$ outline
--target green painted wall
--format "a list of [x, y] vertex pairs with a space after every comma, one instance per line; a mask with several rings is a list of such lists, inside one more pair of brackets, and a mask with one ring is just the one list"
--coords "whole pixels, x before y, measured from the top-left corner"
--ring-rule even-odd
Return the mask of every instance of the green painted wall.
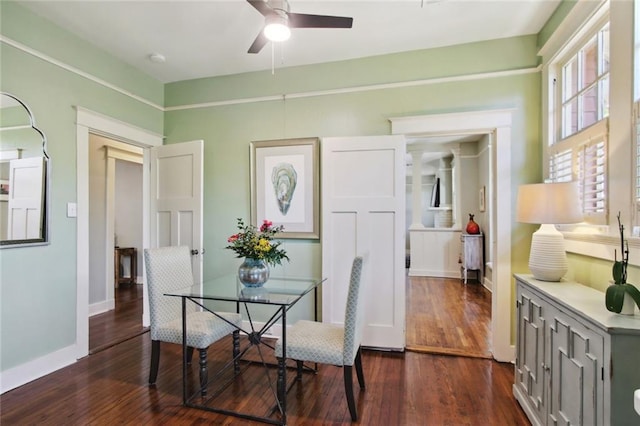
[[[205, 279], [235, 270], [239, 261], [223, 248], [227, 238], [235, 229], [236, 217], [249, 217], [249, 142], [255, 140], [303, 137], [383, 135], [391, 133], [388, 117], [489, 109], [513, 108], [513, 128], [511, 152], [513, 205], [518, 184], [541, 179], [539, 138], [540, 74], [527, 72], [519, 75], [372, 90], [271, 101], [164, 112], [7, 45], [0, 43], [0, 87], [23, 98], [35, 113], [39, 126], [47, 133], [52, 161], [51, 244], [46, 246], [0, 250], [0, 372], [75, 344], [76, 325], [76, 220], [66, 217], [66, 203], [76, 201], [76, 132], [74, 106], [78, 105], [167, 136], [168, 143], [197, 139], [205, 140], [205, 196], [204, 215], [206, 256]], [[321, 90], [358, 88], [362, 86], [525, 69], [537, 66], [536, 36], [523, 37], [311, 66], [280, 69], [273, 76], [269, 71], [180, 82], [164, 86], [11, 2], [0, 2], [1, 34], [150, 101], [168, 107], [265, 96], [300, 94]], [[284, 266], [289, 274], [320, 273], [321, 253], [319, 241], [291, 240], [284, 244], [293, 262]], [[525, 273], [531, 228], [514, 223], [512, 271]]]
[[[159, 133], [163, 127], [163, 112], [19, 50], [5, 43], [0, 43], [0, 90], [15, 94], [27, 103], [35, 115], [37, 124], [47, 135], [51, 165], [50, 244], [45, 246], [4, 249], [0, 250], [0, 371], [5, 370], [75, 344], [76, 338], [76, 219], [66, 217], [66, 202], [76, 202], [76, 131], [74, 106], [78, 105]], [[162, 84], [138, 72], [31, 14], [13, 3], [2, 1], [0, 5], [0, 29], [3, 36], [33, 48], [40, 49], [72, 66], [93, 73], [138, 95], [162, 103], [164, 94]]]
[[[304, 67], [276, 69], [274, 76], [269, 71], [179, 82], [166, 85], [166, 105], [176, 108], [219, 101], [279, 96], [279, 100], [177, 110], [165, 113], [165, 133], [168, 143], [197, 139], [205, 140], [205, 247], [208, 253], [205, 264], [205, 278], [229, 272], [237, 265], [232, 253], [224, 250], [227, 236], [234, 230], [236, 217], [248, 218], [250, 210], [249, 153], [250, 142], [256, 140], [313, 137], [374, 135], [391, 134], [389, 117], [490, 109], [513, 108], [512, 162], [513, 172], [513, 194], [517, 193], [517, 184], [540, 180], [539, 110], [540, 100], [540, 77], [538, 73], [421, 85], [315, 96], [304, 96], [313, 91], [357, 88], [365, 86], [531, 68], [537, 65], [536, 36], [531, 36], [477, 43], [443, 49], [426, 50]], [[317, 241], [286, 242], [286, 249], [292, 252], [291, 267], [320, 272], [320, 248]], [[514, 272], [525, 272], [531, 229], [514, 224]], [[310, 264], [300, 263], [299, 256], [309, 260]]]

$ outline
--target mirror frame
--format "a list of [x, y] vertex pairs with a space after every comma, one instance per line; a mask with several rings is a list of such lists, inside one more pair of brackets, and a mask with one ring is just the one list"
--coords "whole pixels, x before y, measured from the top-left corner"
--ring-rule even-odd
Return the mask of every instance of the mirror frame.
[[8, 92], [0, 91], [0, 96], [6, 96], [14, 100], [25, 109], [29, 117], [29, 125], [42, 137], [42, 151], [44, 163], [44, 184], [42, 198], [43, 210], [42, 221], [42, 230], [40, 238], [8, 240], [0, 240], [0, 249], [21, 247], [39, 245], [45, 245], [50, 243], [49, 238], [49, 229], [50, 173], [51, 160], [47, 150], [47, 138], [43, 131], [36, 126], [35, 117], [28, 105], [18, 97]]

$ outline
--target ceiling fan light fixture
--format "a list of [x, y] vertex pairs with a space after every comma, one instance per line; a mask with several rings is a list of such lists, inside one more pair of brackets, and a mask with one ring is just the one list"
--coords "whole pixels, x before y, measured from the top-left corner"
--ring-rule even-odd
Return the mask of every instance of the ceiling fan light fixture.
[[291, 32], [288, 23], [287, 17], [277, 13], [274, 13], [266, 17], [266, 23], [264, 29], [264, 34], [267, 39], [273, 42], [280, 42], [288, 40], [290, 38]]

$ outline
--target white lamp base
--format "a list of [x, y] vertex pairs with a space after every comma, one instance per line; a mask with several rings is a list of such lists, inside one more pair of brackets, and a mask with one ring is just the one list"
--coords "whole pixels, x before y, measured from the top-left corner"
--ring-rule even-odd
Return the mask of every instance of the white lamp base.
[[556, 229], [554, 225], [547, 224], [543, 224], [532, 236], [531, 248], [529, 260], [529, 268], [536, 279], [544, 281], [560, 281], [568, 270], [568, 263], [566, 255], [563, 235]]

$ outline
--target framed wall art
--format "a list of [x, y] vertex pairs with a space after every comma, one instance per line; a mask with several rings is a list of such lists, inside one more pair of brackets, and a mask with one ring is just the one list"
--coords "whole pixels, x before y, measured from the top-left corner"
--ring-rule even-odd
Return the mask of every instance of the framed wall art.
[[485, 196], [485, 186], [482, 186], [479, 191], [479, 211], [481, 212], [485, 212], [486, 208], [485, 201], [486, 203]]
[[258, 141], [251, 142], [251, 223], [259, 227], [264, 220], [271, 220], [275, 226], [283, 225], [285, 230], [277, 236], [281, 238], [316, 239], [320, 237], [319, 228], [319, 138], [301, 138], [295, 139]]

